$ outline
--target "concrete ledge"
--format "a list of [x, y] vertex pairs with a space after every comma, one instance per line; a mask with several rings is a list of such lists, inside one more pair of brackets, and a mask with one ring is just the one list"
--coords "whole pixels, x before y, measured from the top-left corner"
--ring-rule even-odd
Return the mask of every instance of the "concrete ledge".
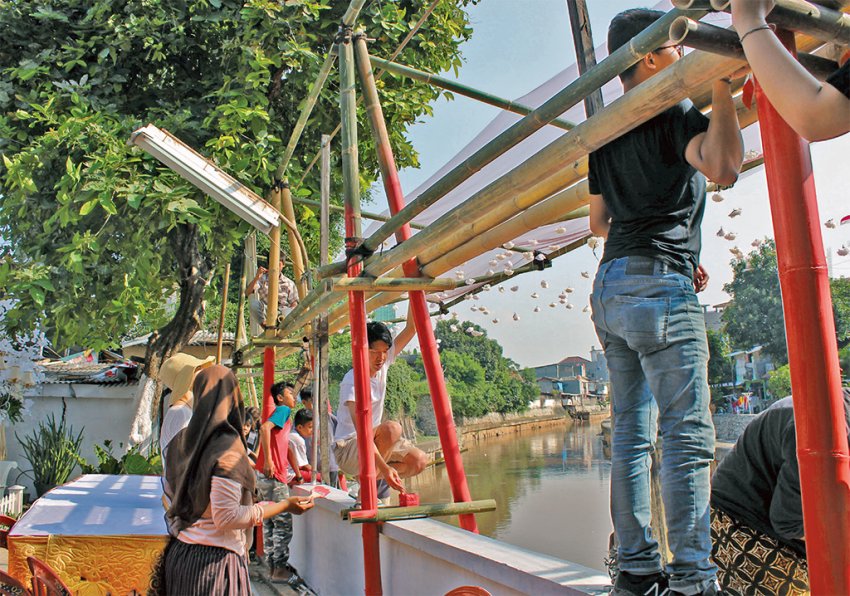
[[[607, 594], [609, 584], [607, 574], [465, 531], [430, 519], [391, 522], [383, 524], [380, 542], [383, 588], [386, 595], [429, 596], [444, 594], [454, 588], [465, 585], [481, 586], [495, 595], [560, 594]], [[340, 512], [355, 502], [343, 491], [334, 491], [326, 498], [316, 500], [316, 507], [305, 515], [295, 517], [291, 561], [309, 586], [319, 595], [343, 595], [363, 593], [363, 571], [362, 526], [341, 521]]]

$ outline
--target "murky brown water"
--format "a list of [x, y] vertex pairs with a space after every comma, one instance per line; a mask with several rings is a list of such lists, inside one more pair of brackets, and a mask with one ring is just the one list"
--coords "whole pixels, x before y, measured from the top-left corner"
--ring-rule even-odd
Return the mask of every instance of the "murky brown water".
[[[463, 458], [472, 499], [494, 498], [497, 503], [497, 511], [476, 515], [481, 534], [603, 571], [611, 525], [608, 506], [610, 463], [603, 455], [599, 424], [565, 422], [564, 427], [494, 438], [478, 444], [468, 443]], [[418, 478], [406, 481], [410, 490], [418, 492], [422, 503], [449, 502], [451, 492], [444, 465], [429, 468]], [[434, 518], [456, 526], [456, 518]]]

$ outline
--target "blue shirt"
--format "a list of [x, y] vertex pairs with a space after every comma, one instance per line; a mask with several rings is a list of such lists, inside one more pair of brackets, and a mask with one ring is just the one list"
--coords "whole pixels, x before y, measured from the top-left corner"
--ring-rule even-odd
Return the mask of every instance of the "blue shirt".
[[283, 405], [279, 405], [281, 406], [277, 406], [271, 415], [267, 420], [270, 421], [279, 428], [283, 428], [289, 419], [291, 411], [290, 407]]

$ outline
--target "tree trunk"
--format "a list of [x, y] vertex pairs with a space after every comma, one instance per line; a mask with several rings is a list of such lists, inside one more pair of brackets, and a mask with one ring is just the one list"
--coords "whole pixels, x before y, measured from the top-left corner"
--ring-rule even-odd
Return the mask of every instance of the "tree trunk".
[[136, 410], [130, 431], [130, 444], [140, 444], [152, 440], [153, 421], [158, 417], [162, 387], [159, 381], [159, 371], [163, 362], [181, 349], [202, 326], [204, 315], [204, 295], [208, 276], [212, 269], [211, 259], [200, 251], [200, 240], [197, 226], [189, 224], [180, 224], [170, 232], [170, 241], [177, 268], [179, 288], [179, 304], [174, 316], [166, 325], [151, 334], [147, 347], [142, 378], [136, 404]]

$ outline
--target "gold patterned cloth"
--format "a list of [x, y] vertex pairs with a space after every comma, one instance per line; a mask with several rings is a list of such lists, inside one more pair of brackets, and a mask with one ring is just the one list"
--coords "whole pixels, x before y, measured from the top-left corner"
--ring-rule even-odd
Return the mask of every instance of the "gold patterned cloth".
[[795, 551], [772, 537], [764, 534], [738, 521], [719, 509], [711, 508], [712, 558], [718, 568], [718, 579], [724, 594], [731, 596], [800, 596], [809, 594], [807, 560]]
[[150, 585], [156, 564], [169, 539], [166, 528], [161, 502], [162, 493], [159, 476], [138, 476], [85, 475], [70, 483], [54, 489], [35, 502], [14, 526], [8, 537], [9, 573], [28, 585], [31, 580], [26, 558], [33, 555], [53, 568], [74, 593], [80, 596], [146, 594]]

